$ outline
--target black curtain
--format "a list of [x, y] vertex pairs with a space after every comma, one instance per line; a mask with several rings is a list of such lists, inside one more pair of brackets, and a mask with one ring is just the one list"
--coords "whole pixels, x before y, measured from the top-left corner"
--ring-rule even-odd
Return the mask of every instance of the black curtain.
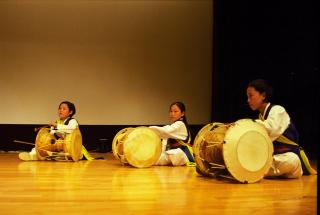
[[284, 106], [288, 112], [300, 133], [300, 145], [304, 147], [308, 154], [312, 159], [316, 158], [319, 127], [319, 103], [320, 95], [319, 90], [320, 82], [316, 75], [319, 74], [318, 55], [319, 36], [318, 32], [319, 26], [315, 2], [309, 1], [235, 1], [215, 0], [214, 5], [214, 27], [212, 93], [212, 121], [219, 122], [231, 122], [243, 118], [250, 118], [254, 115], [247, 105], [246, 88], [249, 81], [258, 78], [265, 78], [274, 86], [274, 103]]

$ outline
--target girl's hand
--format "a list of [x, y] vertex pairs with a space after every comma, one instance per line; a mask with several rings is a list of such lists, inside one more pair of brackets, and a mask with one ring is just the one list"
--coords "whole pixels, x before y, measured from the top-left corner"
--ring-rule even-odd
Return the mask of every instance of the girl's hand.
[[225, 124], [227, 129], [229, 129], [229, 128], [234, 126], [235, 125], [234, 121], [233, 123], [229, 123]]
[[54, 122], [50, 122], [50, 126], [55, 127], [53, 128], [57, 128], [57, 124], [54, 120]]

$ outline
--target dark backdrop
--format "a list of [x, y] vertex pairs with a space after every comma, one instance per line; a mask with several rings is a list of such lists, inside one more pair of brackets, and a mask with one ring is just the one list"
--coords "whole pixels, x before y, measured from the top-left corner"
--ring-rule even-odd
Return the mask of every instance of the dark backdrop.
[[318, 61], [318, 31], [319, 25], [316, 21], [316, 5], [308, 1], [231, 1], [216, 0], [214, 4], [214, 60], [212, 105], [212, 121], [230, 122], [242, 118], [253, 117], [252, 113], [246, 103], [246, 86], [249, 81], [258, 78], [267, 79], [274, 86], [274, 103], [284, 106], [294, 122], [300, 134], [300, 144], [305, 148], [310, 158], [316, 158], [319, 127], [319, 79], [315, 77], [319, 72]]

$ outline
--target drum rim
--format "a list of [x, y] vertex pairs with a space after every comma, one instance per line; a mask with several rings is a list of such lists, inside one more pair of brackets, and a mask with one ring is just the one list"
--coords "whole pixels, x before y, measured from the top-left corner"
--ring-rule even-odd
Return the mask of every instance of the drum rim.
[[69, 147], [67, 142], [65, 143], [67, 146], [68, 151], [70, 154], [74, 162], [80, 160], [83, 155], [82, 154], [82, 136], [79, 128], [75, 128], [70, 134], [67, 134], [65, 141], [68, 141], [68, 139], [74, 137], [74, 136], [78, 136], [80, 138], [79, 142], [73, 141]]
[[207, 132], [211, 130], [216, 126], [225, 126], [225, 124], [220, 122], [214, 122], [207, 124], [203, 127], [200, 130], [197, 134], [194, 140], [193, 149], [195, 162], [196, 162], [198, 169], [202, 175], [211, 177], [216, 175], [208, 173], [208, 169], [210, 168], [205, 168], [206, 165], [200, 156], [200, 147], [204, 140], [204, 136]]
[[[118, 145], [120, 142], [119, 138], [122, 137], [124, 137], [128, 133], [132, 132], [134, 128], [132, 127], [126, 127], [117, 132], [113, 139], [112, 144], [112, 150], [114, 157], [118, 160], [119, 160], [123, 163], [128, 163], [123, 154], [119, 154], [118, 149]], [[122, 142], [121, 144], [123, 144]], [[120, 136], [121, 135], [123, 136]]]
[[53, 137], [54, 136], [50, 134], [50, 128], [45, 127], [43, 128], [42, 128], [38, 131], [35, 142], [35, 147], [36, 155], [38, 160], [45, 160], [45, 157], [42, 156], [39, 150], [39, 146], [40, 138], [43, 136], [40, 136], [44, 133], [47, 133], [43, 135], [49, 135]]

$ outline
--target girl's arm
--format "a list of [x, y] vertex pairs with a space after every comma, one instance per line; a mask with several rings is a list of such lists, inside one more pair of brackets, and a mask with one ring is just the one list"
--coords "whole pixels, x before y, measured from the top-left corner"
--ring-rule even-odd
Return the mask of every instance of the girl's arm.
[[68, 124], [68, 125], [61, 124], [57, 124], [57, 130], [59, 130], [63, 131], [67, 133], [71, 133], [72, 131], [73, 130], [77, 128], [78, 128], [78, 124], [77, 120], [73, 119], [71, 119]]
[[290, 123], [290, 118], [288, 114], [285, 109], [281, 106], [280, 105], [276, 105], [271, 108], [271, 109], [267, 119], [263, 121], [261, 120], [254, 120], [258, 123], [264, 126], [266, 129], [272, 141], [273, 141], [283, 134], [284, 132], [288, 127]]
[[164, 127], [158, 126], [150, 126], [149, 128], [156, 132], [160, 137], [162, 139], [166, 139], [170, 138], [177, 139], [185, 140], [187, 138], [188, 134], [187, 129], [185, 125], [182, 121], [177, 121], [173, 123], [174, 124], [163, 126]]

